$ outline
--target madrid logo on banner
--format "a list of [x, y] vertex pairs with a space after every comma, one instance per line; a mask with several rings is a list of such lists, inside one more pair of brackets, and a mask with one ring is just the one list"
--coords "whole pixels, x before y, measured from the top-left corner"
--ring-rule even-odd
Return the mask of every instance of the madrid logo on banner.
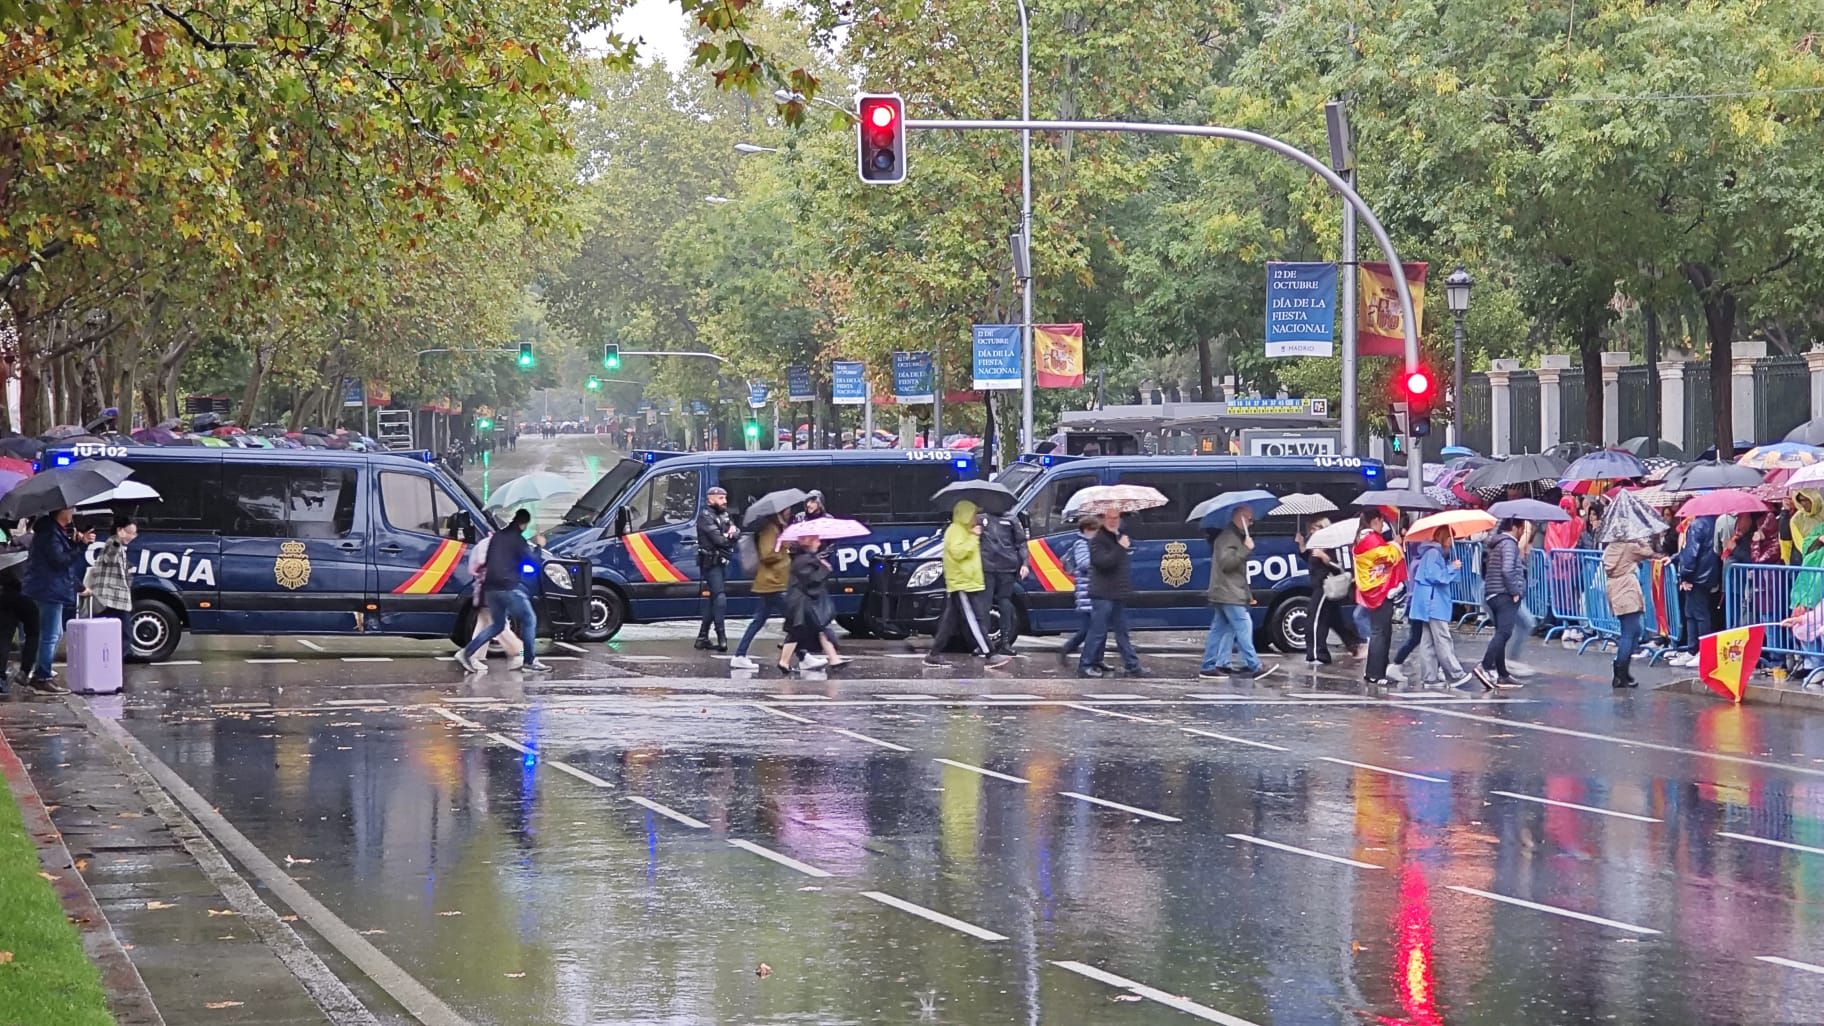
[[1037, 377], [1036, 386], [1042, 388], [1075, 388], [1084, 385], [1084, 329], [1082, 323], [1035, 325], [1035, 358]]
[[892, 355], [894, 393], [897, 404], [919, 404], [935, 402], [935, 379], [933, 359], [931, 352], [911, 352], [895, 351]]
[[[1389, 266], [1384, 261], [1358, 264], [1358, 299], [1357, 340], [1358, 354], [1366, 356], [1403, 356], [1405, 340], [1403, 311]], [[1404, 263], [1403, 268], [1418, 322], [1414, 330], [1422, 330], [1425, 285], [1428, 263]]]
[[865, 363], [859, 361], [836, 360], [831, 363], [832, 379], [832, 405], [866, 405], [868, 397]]
[[1019, 390], [1022, 385], [1020, 350], [1020, 330], [1018, 325], [998, 325], [978, 324], [973, 326], [973, 371], [972, 388], [976, 390]]
[[1266, 266], [1266, 323], [1265, 344], [1267, 357], [1333, 356], [1337, 266], [1332, 263], [1269, 262]]

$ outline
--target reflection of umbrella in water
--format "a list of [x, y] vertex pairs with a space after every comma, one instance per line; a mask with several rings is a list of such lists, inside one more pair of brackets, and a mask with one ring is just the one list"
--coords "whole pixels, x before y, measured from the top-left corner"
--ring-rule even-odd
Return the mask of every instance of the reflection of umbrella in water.
[[971, 501], [982, 512], [993, 514], [1005, 513], [1014, 506], [1015, 496], [1006, 486], [996, 482], [977, 480], [956, 481], [933, 494], [932, 501], [937, 509], [951, 508], [960, 501]]
[[832, 517], [820, 517], [794, 523], [781, 532], [775, 544], [775, 549], [810, 536], [826, 541], [865, 537], [872, 533], [868, 527], [854, 520]]
[[558, 496], [577, 493], [579, 487], [564, 475], [539, 470], [508, 481], [489, 495], [487, 505], [491, 508], [508, 508], [523, 505], [534, 505]]
[[81, 506], [96, 496], [110, 491], [131, 475], [131, 469], [121, 464], [106, 460], [86, 460], [71, 465], [46, 471], [24, 481], [0, 499], [0, 519], [12, 520], [37, 516], [60, 509]]
[[742, 523], [743, 527], [752, 527], [764, 518], [788, 511], [805, 500], [808, 494], [803, 491], [795, 488], [788, 488], [767, 493], [752, 503], [743, 514]]

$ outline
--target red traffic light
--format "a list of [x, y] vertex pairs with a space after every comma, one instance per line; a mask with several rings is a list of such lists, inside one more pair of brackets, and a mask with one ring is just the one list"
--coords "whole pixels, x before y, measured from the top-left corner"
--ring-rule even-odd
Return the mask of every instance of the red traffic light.
[[905, 124], [903, 116], [903, 102], [897, 94], [868, 94], [858, 98], [857, 118], [858, 174], [862, 182], [870, 184], [891, 184], [903, 181], [905, 177]]
[[1405, 378], [1406, 391], [1411, 398], [1418, 399], [1427, 397], [1431, 392], [1433, 386], [1429, 374], [1422, 370], [1417, 370], [1408, 373]]
[[866, 111], [866, 120], [875, 127], [885, 129], [891, 127], [897, 116], [896, 112], [891, 104], [886, 102], [877, 102]]

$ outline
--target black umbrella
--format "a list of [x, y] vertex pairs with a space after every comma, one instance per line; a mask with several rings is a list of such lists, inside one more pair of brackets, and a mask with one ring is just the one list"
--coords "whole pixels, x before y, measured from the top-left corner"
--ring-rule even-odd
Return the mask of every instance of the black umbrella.
[[1358, 507], [1373, 508], [1390, 506], [1401, 510], [1418, 511], [1436, 511], [1446, 508], [1433, 498], [1420, 491], [1391, 490], [1370, 490], [1357, 497], [1351, 504]]
[[763, 519], [789, 510], [806, 500], [807, 492], [794, 488], [788, 488], [767, 493], [752, 503], [744, 513], [742, 521], [744, 527], [751, 527]]
[[34, 459], [42, 453], [45, 447], [45, 443], [35, 438], [20, 436], [0, 439], [0, 454], [7, 456], [29, 460]]
[[39, 516], [59, 509], [76, 507], [114, 488], [132, 474], [131, 469], [119, 463], [106, 460], [88, 460], [42, 472], [23, 481], [0, 500], [0, 520], [15, 520]]
[[983, 512], [993, 514], [1005, 513], [1011, 509], [1016, 500], [1014, 493], [1005, 486], [996, 482], [980, 480], [967, 480], [951, 483], [932, 495], [932, 502], [939, 508], [949, 508], [961, 501], [971, 501]]
[[1546, 454], [1530, 454], [1511, 457], [1472, 471], [1463, 482], [1465, 487], [1472, 490], [1525, 485], [1541, 481], [1558, 482], [1568, 466], [1562, 459]]
[[[1645, 436], [1637, 436], [1622, 442], [1617, 448], [1639, 457], [1645, 458], [1649, 439]], [[1663, 439], [1659, 439], [1657, 456], [1664, 458], [1682, 459], [1684, 455], [1682, 447]]]
[[1592, 452], [1600, 450], [1604, 447], [1593, 442], [1580, 441], [1570, 441], [1557, 444], [1544, 450], [1545, 455], [1555, 457], [1568, 463]]
[[1754, 488], [1762, 483], [1763, 474], [1759, 471], [1733, 463], [1711, 460], [1685, 464], [1674, 469], [1666, 475], [1663, 486], [1666, 491], [1680, 493], [1733, 488]]

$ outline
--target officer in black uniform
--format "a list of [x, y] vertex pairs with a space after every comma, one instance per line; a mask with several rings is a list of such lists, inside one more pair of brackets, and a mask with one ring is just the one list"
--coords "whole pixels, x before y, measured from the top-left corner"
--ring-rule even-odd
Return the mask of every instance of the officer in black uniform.
[[727, 652], [725, 617], [726, 613], [726, 570], [736, 549], [739, 528], [733, 521], [727, 508], [727, 491], [720, 486], [708, 489], [706, 505], [696, 519], [697, 555], [704, 585], [708, 593], [695, 646], [699, 650], [710, 650], [709, 634], [713, 623], [716, 640], [713, 647], [716, 652]]
[[1006, 655], [1015, 655], [1013, 646], [1018, 637], [1018, 610], [1013, 596], [1021, 578], [1030, 573], [1026, 560], [1027, 532], [1014, 514], [986, 514], [983, 522], [982, 543], [982, 563], [991, 605], [998, 611], [1001, 636], [997, 651]]

